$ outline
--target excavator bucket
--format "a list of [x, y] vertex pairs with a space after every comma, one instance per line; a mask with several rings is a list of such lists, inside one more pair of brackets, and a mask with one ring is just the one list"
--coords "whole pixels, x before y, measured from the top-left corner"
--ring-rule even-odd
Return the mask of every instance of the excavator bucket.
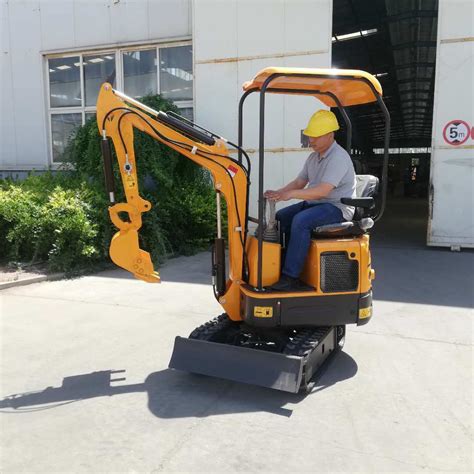
[[136, 229], [131, 228], [126, 230], [121, 230], [114, 235], [111, 242], [109, 251], [112, 261], [117, 265], [131, 272], [137, 278], [152, 283], [160, 283], [160, 278], [158, 272], [154, 271], [153, 264], [149, 253], [139, 248], [138, 233]]
[[169, 367], [175, 369], [270, 388], [292, 393], [297, 393], [303, 389], [310, 390], [316, 380], [318, 374], [338, 349], [336, 338], [335, 327], [330, 327], [324, 334], [316, 348], [309, 355], [299, 356], [221, 343], [189, 338], [176, 337], [173, 351]]

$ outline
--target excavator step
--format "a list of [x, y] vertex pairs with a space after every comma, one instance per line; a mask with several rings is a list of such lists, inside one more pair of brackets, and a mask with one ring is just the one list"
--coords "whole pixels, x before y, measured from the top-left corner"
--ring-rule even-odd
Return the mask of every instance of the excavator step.
[[[283, 391], [294, 393], [304, 390], [310, 390], [318, 374], [338, 348], [338, 327], [326, 327], [317, 332], [318, 340], [313, 339], [310, 345], [305, 341], [291, 345], [286, 348], [285, 353], [251, 348], [223, 343], [191, 338], [176, 337], [173, 353], [169, 364], [169, 368], [250, 384], [266, 387]], [[303, 355], [295, 355], [289, 354], [292, 350]]]

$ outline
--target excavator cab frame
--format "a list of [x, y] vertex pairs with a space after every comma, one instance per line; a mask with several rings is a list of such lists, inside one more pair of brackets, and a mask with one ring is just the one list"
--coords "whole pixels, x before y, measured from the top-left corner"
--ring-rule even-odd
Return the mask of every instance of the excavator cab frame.
[[252, 93], [259, 92], [259, 146], [258, 150], [259, 162], [258, 185], [258, 266], [257, 289], [262, 290], [262, 285], [264, 210], [264, 185], [265, 153], [264, 149], [265, 137], [265, 97], [267, 93], [272, 93], [314, 96], [329, 107], [337, 107], [345, 123], [346, 133], [346, 150], [351, 156], [352, 132], [352, 124], [346, 110], [347, 106], [361, 105], [376, 102], [381, 110], [385, 121], [384, 140], [384, 148], [380, 190], [378, 194], [380, 200], [374, 220], [379, 220], [382, 216], [385, 208], [387, 184], [388, 154], [390, 135], [390, 114], [382, 98], [382, 88], [377, 79], [371, 74], [358, 70], [316, 69], [274, 67], [264, 69], [257, 74], [252, 81], [246, 82], [243, 87], [245, 91], [239, 102], [238, 115], [238, 133], [239, 161], [242, 161], [244, 105], [247, 98]]

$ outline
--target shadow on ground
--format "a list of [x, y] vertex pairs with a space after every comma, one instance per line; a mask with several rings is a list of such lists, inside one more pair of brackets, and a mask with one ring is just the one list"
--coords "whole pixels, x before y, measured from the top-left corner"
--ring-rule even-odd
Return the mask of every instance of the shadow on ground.
[[11, 395], [0, 401], [0, 412], [5, 413], [22, 413], [50, 409], [67, 404], [100, 397], [142, 392], [148, 392], [148, 407], [152, 414], [160, 418], [206, 417], [221, 414], [251, 412], [266, 412], [288, 417], [292, 415], [292, 410], [284, 407], [287, 403], [299, 403], [307, 396], [314, 396], [320, 391], [354, 377], [357, 372], [357, 365], [354, 359], [344, 352], [339, 352], [334, 358], [309, 395], [294, 394], [243, 384], [239, 384], [215, 378], [185, 373], [168, 369], [151, 373], [143, 383], [124, 385], [118, 383], [126, 381], [124, 376], [125, 370], [105, 370], [91, 373], [65, 377], [60, 387], [48, 387], [41, 391]]

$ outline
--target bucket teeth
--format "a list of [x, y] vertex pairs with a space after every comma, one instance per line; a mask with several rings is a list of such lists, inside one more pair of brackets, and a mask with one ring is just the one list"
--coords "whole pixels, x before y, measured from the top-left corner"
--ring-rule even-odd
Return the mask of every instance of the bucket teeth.
[[129, 229], [127, 230], [121, 230], [113, 236], [110, 247], [110, 256], [113, 262], [117, 265], [132, 273], [137, 278], [152, 283], [157, 283], [161, 282], [158, 272], [154, 271], [153, 264], [149, 253], [139, 248], [138, 233], [137, 229]]

